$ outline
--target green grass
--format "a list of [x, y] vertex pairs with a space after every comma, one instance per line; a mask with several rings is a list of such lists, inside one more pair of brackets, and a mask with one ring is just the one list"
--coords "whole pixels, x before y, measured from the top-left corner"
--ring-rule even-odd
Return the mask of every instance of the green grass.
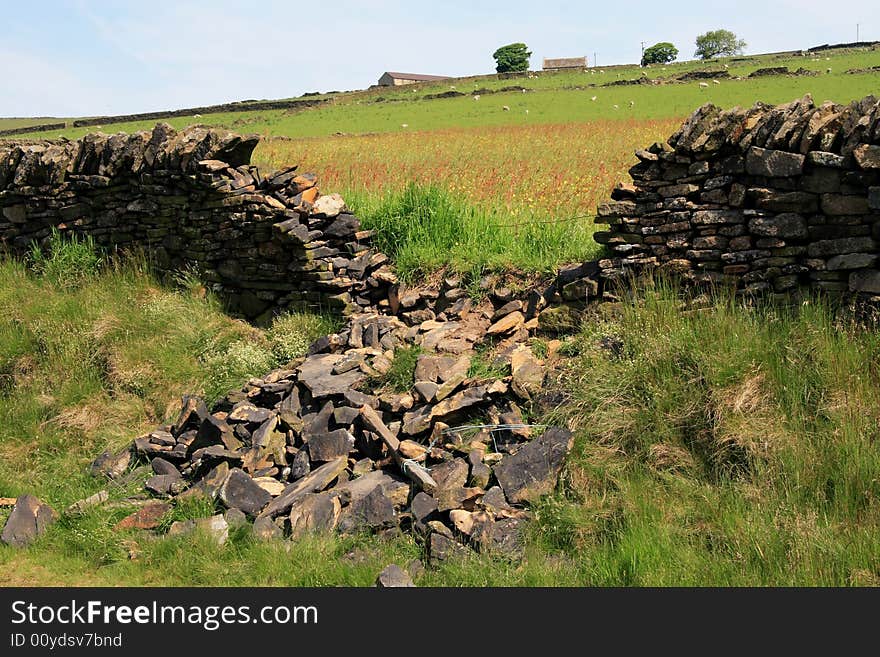
[[[547, 550], [560, 552], [588, 575], [587, 582], [605, 585], [823, 585], [876, 584], [880, 575], [880, 455], [875, 446], [880, 417], [880, 339], [874, 325], [861, 326], [820, 298], [787, 309], [768, 305], [745, 306], [720, 292], [705, 309], [682, 311], [680, 298], [662, 284], [626, 302], [606, 320], [590, 322], [578, 337], [581, 349], [561, 381], [567, 399], [554, 415], [571, 423], [578, 433], [577, 453], [569, 466], [564, 494], [543, 505], [538, 541]], [[597, 346], [603, 336], [616, 336], [624, 345], [618, 357]]]
[[441, 188], [410, 185], [403, 192], [386, 194], [379, 199], [357, 194], [349, 195], [347, 201], [361, 219], [363, 227], [377, 231], [375, 242], [378, 248], [393, 258], [399, 275], [405, 280], [411, 280], [445, 267], [459, 273], [515, 269], [532, 272], [550, 272], [560, 263], [584, 260], [599, 253], [599, 247], [592, 239], [593, 227], [585, 222], [573, 221], [542, 223], [527, 221], [519, 222], [500, 212], [473, 207], [457, 199]]
[[[132, 256], [123, 263], [95, 254], [86, 243], [57, 240], [40, 257], [55, 265], [43, 267], [8, 258], [0, 261], [0, 496], [12, 496], [37, 488], [48, 501], [62, 508], [102, 485], [85, 474], [85, 466], [101, 449], [121, 447], [139, 433], [166, 419], [174, 410], [168, 406], [185, 393], [203, 394], [210, 400], [254, 377], [305, 353], [306, 346], [330, 325], [326, 319], [305, 316], [281, 317], [265, 332], [226, 316], [216, 300], [193, 292], [165, 288], [154, 279], [142, 257]], [[68, 276], [58, 263], [77, 264], [90, 255], [89, 264], [101, 263], [90, 276]]]
[[[563, 403], [535, 422], [567, 422], [577, 438], [559, 490], [536, 505], [523, 561], [475, 553], [417, 575], [419, 585], [866, 585], [880, 581], [880, 455], [875, 446], [880, 420], [880, 335], [873, 324], [856, 323], [849, 312], [817, 297], [790, 307], [743, 303], [722, 291], [700, 304], [687, 304], [667, 285], [657, 284], [616, 304], [605, 304], [567, 344], [565, 361], [551, 387], [563, 395]], [[327, 319], [291, 314], [263, 332], [225, 317], [212, 300], [159, 286], [137, 258], [124, 266], [110, 260], [94, 275], [64, 289], [19, 261], [6, 259], [0, 267], [0, 497], [33, 492], [59, 509], [107, 485], [87, 474], [87, 463], [104, 447], [117, 448], [171, 414], [169, 404], [181, 393], [218, 391], [299, 353], [307, 342], [290, 336], [328, 328]], [[215, 546], [206, 536], [165, 537], [110, 529], [131, 509], [106, 507], [62, 519], [25, 551], [0, 545], [0, 584], [259, 585], [369, 585], [384, 565], [423, 558], [423, 546], [405, 533], [385, 538], [312, 536], [292, 544], [255, 542], [245, 530], [233, 530], [226, 546]], [[417, 351], [400, 350], [388, 382], [408, 390]], [[215, 511], [203, 504], [176, 508], [166, 523]], [[142, 479], [110, 488], [113, 500], [139, 491]], [[499, 376], [477, 355], [470, 375]], [[614, 353], [600, 346], [607, 336], [621, 346]], [[55, 250], [82, 248], [59, 242]], [[533, 346], [541, 355], [547, 347], [537, 340]]]
[[415, 384], [414, 374], [418, 358], [423, 351], [417, 346], [399, 348], [395, 352], [391, 367], [385, 376], [376, 382], [376, 388], [384, 387], [398, 393], [407, 393]]
[[95, 277], [99, 272], [104, 262], [91, 236], [79, 237], [75, 234], [66, 240], [57, 229], [53, 228], [47, 244], [43, 247], [35, 243], [31, 247], [29, 258], [32, 270], [47, 281], [61, 288], [74, 288]]
[[502, 378], [510, 374], [510, 370], [509, 366], [501, 366], [493, 364], [486, 355], [485, 350], [477, 350], [472, 358], [468, 370], [467, 377], [482, 380], [491, 381]]
[[341, 328], [342, 320], [338, 317], [327, 314], [322, 315], [304, 312], [293, 312], [280, 315], [274, 319], [266, 334], [270, 342], [274, 358], [280, 363], [286, 363], [306, 354], [309, 346], [316, 338], [335, 332]]
[[27, 118], [0, 118], [0, 130], [14, 129], [50, 123], [60, 123], [64, 120], [52, 117], [29, 117]]

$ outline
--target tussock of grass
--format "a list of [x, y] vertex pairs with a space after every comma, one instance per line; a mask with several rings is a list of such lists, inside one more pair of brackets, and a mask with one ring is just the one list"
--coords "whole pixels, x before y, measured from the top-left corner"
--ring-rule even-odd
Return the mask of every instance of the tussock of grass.
[[234, 387], [241, 384], [248, 375], [254, 376], [266, 373], [274, 367], [276, 361], [270, 349], [265, 341], [243, 340], [237, 340], [218, 349], [210, 351], [203, 358], [204, 364], [210, 373], [205, 386], [205, 395], [210, 400], [215, 400], [221, 397]]
[[477, 351], [473, 356], [467, 372], [467, 377], [482, 380], [490, 380], [502, 378], [510, 374], [510, 370], [509, 366], [501, 366], [493, 364], [485, 351]]
[[105, 262], [98, 250], [91, 236], [80, 237], [75, 234], [64, 236], [54, 227], [45, 246], [33, 244], [30, 253], [30, 260], [33, 271], [58, 287], [69, 288], [77, 287], [97, 274]]
[[409, 391], [415, 383], [414, 374], [418, 358], [422, 353], [422, 349], [416, 345], [397, 349], [389, 371], [379, 380], [375, 381], [376, 387], [384, 387], [398, 393], [404, 393]]
[[319, 337], [332, 333], [338, 330], [340, 326], [340, 319], [329, 315], [318, 315], [310, 313], [295, 312], [281, 315], [275, 318], [267, 333], [271, 346], [273, 355], [280, 363], [285, 363], [305, 355], [311, 343]]

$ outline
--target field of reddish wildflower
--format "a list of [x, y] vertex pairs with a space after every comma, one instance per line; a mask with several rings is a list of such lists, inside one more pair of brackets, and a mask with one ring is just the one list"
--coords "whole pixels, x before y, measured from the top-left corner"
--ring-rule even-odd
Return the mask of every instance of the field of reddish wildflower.
[[294, 139], [278, 138], [264, 140], [255, 155], [257, 163], [275, 168], [298, 163], [301, 170], [317, 173], [322, 190], [373, 198], [405, 188], [411, 182], [441, 186], [460, 199], [487, 209], [501, 210], [513, 218], [555, 218], [593, 214], [597, 204], [605, 199], [616, 182], [628, 179], [627, 170], [636, 162], [633, 151], [668, 136], [682, 123], [680, 119], [604, 121], [573, 124], [444, 129], [436, 131]]

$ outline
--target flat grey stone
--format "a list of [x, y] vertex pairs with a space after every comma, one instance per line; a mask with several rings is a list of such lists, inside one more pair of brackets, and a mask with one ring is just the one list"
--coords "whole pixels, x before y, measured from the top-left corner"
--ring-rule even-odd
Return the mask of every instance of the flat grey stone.
[[11, 513], [6, 522], [0, 538], [5, 544], [16, 547], [24, 547], [28, 545], [45, 532], [48, 527], [57, 520], [58, 514], [50, 506], [35, 496], [25, 494], [18, 497]]
[[381, 571], [377, 577], [376, 584], [376, 588], [404, 588], [415, 587], [415, 585], [407, 572], [395, 564], [390, 564]]

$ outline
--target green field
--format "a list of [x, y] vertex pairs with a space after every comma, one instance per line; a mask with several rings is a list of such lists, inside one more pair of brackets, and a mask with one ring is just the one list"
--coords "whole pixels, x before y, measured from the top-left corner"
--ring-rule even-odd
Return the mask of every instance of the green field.
[[[197, 122], [241, 132], [299, 138], [346, 134], [382, 133], [406, 130], [423, 131], [455, 127], [474, 127], [548, 124], [618, 118], [655, 119], [685, 116], [702, 103], [711, 102], [724, 107], [753, 104], [756, 100], [777, 105], [810, 92], [818, 103], [827, 100], [845, 103], [880, 90], [880, 72], [854, 75], [832, 74], [813, 77], [779, 77], [723, 81], [704, 90], [696, 82], [665, 85], [573, 89], [565, 88], [537, 89], [529, 93], [513, 92], [493, 94], [475, 101], [470, 97], [426, 100], [405, 96], [396, 102], [368, 100], [335, 103], [325, 108], [303, 110], [293, 113], [286, 110], [209, 114], [199, 118], [177, 117], [164, 120], [178, 129]], [[132, 132], [151, 129], [157, 121], [153, 120], [96, 127], [72, 128], [50, 133], [30, 133], [23, 136], [32, 138], [65, 137], [73, 139], [95, 131], [114, 132]], [[874, 60], [880, 64], [880, 54]]]
[[[417, 575], [418, 586], [880, 585], [880, 458], [875, 445], [880, 418], [880, 342], [877, 326], [819, 297], [791, 307], [748, 305], [721, 290], [704, 299], [682, 298], [669, 283], [649, 283], [618, 303], [604, 304], [564, 341], [550, 386], [564, 402], [534, 420], [565, 423], [576, 432], [576, 444], [559, 489], [536, 506], [521, 562], [473, 553]], [[667, 77], [695, 69], [728, 70], [734, 76], [775, 65], [821, 70], [820, 76], [723, 79], [703, 90], [696, 82], [650, 86], [589, 87], [642, 74], [635, 66], [503, 80], [482, 78], [340, 95], [328, 106], [294, 113], [282, 111], [204, 115], [199, 122], [267, 135], [254, 156], [261, 166], [301, 163], [317, 172], [324, 191], [342, 191], [406, 278], [419, 279], [449, 267], [474, 278], [488, 271], [543, 272], [602, 252], [590, 239], [592, 210], [634, 162], [631, 150], [665, 137], [697, 106], [708, 101], [724, 106], [789, 101], [806, 93], [843, 103], [880, 90], [880, 73], [846, 74], [846, 69], [880, 66], [880, 51], [844, 51], [804, 57], [765, 56], [705, 64], [692, 61], [651, 69], [650, 76]], [[312, 338], [333, 329], [335, 319], [294, 314], [262, 330], [228, 317], [190, 273], [160, 283], [144, 259], [108, 260], [86, 244], [56, 244], [37, 258], [0, 260], [0, 497], [33, 492], [60, 510], [108, 485], [88, 475], [87, 464], [104, 448], [119, 448], [170, 415], [180, 394], [193, 391], [211, 398], [302, 353]], [[370, 585], [383, 566], [422, 558], [424, 549], [410, 536], [316, 536], [295, 542], [259, 542], [240, 529], [220, 548], [205, 537], [168, 537], [111, 530], [132, 508], [110, 505], [59, 521], [34, 545], [21, 551], [0, 545], [0, 585]], [[452, 87], [459, 91], [521, 85], [530, 91], [430, 100], [422, 97]], [[200, 505], [178, 507], [171, 519], [209, 515], [214, 509]], [[109, 487], [113, 503], [139, 491], [140, 481]], [[102, 126], [105, 132], [151, 128], [151, 122]], [[168, 121], [179, 128], [196, 121], [186, 117]], [[611, 337], [621, 347], [613, 353], [603, 347]], [[64, 130], [71, 138], [96, 129]]]
[[[754, 56], [742, 62], [722, 59], [711, 63], [692, 61], [645, 69], [636, 66], [599, 68], [590, 72], [538, 73], [534, 78], [524, 77], [500, 80], [495, 76], [458, 79], [445, 82], [340, 94], [330, 106], [293, 112], [286, 110], [214, 114], [166, 119], [177, 129], [196, 122], [264, 135], [299, 138], [331, 135], [434, 130], [445, 128], [551, 124], [623, 118], [656, 119], [687, 116], [696, 106], [708, 101], [726, 107], [750, 105], [755, 102], [782, 103], [810, 92], [818, 103], [827, 100], [843, 103], [880, 91], [880, 71], [851, 75], [845, 71], [880, 66], [880, 50], [853, 51], [843, 50], [812, 56]], [[698, 82], [612, 87], [599, 86], [619, 80], [635, 79], [645, 75], [665, 80], [685, 72], [699, 70], [726, 70], [733, 78], [745, 76], [757, 69], [770, 66], [787, 66], [793, 71], [800, 67], [819, 73], [814, 77], [777, 76], [748, 79], [719, 79], [720, 84], [701, 89]], [[75, 138], [100, 129], [105, 132], [150, 130], [156, 121], [140, 121], [25, 135], [34, 138], [66, 137]], [[514, 85], [528, 88], [528, 93], [514, 92], [485, 95], [477, 102], [470, 97], [424, 100], [425, 95], [451, 90], [469, 93], [478, 87], [495, 90]]]
[[32, 118], [0, 118], [0, 130], [14, 129], [28, 127], [33, 125], [37, 125], [51, 123], [59, 123], [64, 120], [50, 117], [34, 117]]

